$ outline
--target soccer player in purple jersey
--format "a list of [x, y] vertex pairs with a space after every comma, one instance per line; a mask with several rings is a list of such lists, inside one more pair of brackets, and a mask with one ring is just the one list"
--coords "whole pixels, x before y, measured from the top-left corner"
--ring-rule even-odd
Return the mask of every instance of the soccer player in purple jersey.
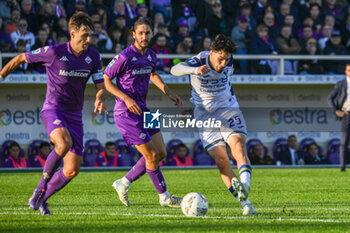
[[[47, 89], [46, 98], [41, 113], [41, 119], [55, 148], [49, 155], [46, 161], [41, 179], [37, 187], [34, 191], [28, 202], [29, 206], [36, 211], [38, 208], [42, 215], [51, 215], [46, 202], [48, 198], [68, 184], [79, 172], [80, 165], [82, 161], [83, 141], [83, 132], [82, 113], [84, 97], [84, 92], [88, 78], [92, 77], [96, 87], [97, 91], [94, 111], [101, 113], [106, 109], [102, 97], [104, 90], [102, 67], [100, 56], [98, 51], [88, 47], [89, 42], [94, 29], [91, 18], [86, 14], [82, 12], [77, 12], [71, 18], [69, 22], [69, 29], [71, 40], [66, 43], [53, 46], [47, 46], [33, 51], [20, 54], [11, 60], [0, 72], [0, 79], [5, 77], [23, 62], [30, 63], [42, 62], [46, 66], [47, 80]], [[64, 163], [63, 168], [56, 172], [63, 158]]]
[[[116, 102], [114, 110], [114, 117], [116, 124], [126, 143], [130, 145], [135, 145], [136, 149], [143, 155], [132, 169], [122, 178], [114, 182], [113, 186], [117, 192], [122, 203], [127, 206], [130, 206], [127, 194], [128, 194], [129, 185], [147, 172], [155, 188], [159, 195], [161, 205], [171, 207], [180, 207], [182, 198], [171, 195], [167, 190], [164, 178], [159, 167], [159, 161], [165, 157], [166, 151], [163, 139], [159, 129], [143, 129], [143, 111], [150, 111], [146, 106], [146, 99], [150, 80], [178, 106], [183, 106], [182, 100], [167, 87], [155, 70], [157, 58], [155, 53], [151, 50], [147, 48], [151, 40], [152, 36], [151, 22], [146, 18], [142, 17], [135, 21], [131, 30], [134, 43], [129, 47], [113, 58], [104, 72], [104, 77], [106, 89], [116, 97]], [[116, 77], [116, 86], [111, 82]]]

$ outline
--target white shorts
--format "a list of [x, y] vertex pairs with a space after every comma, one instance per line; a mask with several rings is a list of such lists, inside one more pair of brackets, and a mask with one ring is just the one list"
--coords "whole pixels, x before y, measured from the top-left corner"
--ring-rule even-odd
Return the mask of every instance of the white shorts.
[[204, 121], [210, 118], [221, 121], [221, 128], [199, 128], [199, 134], [204, 148], [208, 151], [212, 148], [219, 145], [226, 145], [225, 142], [228, 143], [230, 136], [238, 134], [242, 135], [247, 136], [246, 123], [242, 113], [239, 108], [229, 107], [217, 109], [217, 110], [213, 112], [209, 112], [204, 109], [200, 107], [196, 107], [194, 110], [194, 116], [197, 121], [200, 120]]

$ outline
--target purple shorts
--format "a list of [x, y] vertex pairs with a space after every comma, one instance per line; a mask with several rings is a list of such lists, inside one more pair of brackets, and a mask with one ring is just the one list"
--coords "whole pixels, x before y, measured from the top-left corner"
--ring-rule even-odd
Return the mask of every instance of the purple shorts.
[[[144, 144], [149, 141], [151, 140], [151, 136], [161, 131], [158, 129], [143, 129], [143, 114], [139, 115], [134, 114], [129, 111], [128, 111], [118, 115], [114, 113], [114, 119], [117, 126], [119, 130], [122, 135], [124, 140], [127, 145], [139, 145]], [[144, 111], [150, 111], [147, 109], [141, 109]]]
[[46, 130], [49, 136], [54, 129], [64, 127], [68, 130], [71, 136], [72, 140], [72, 146], [69, 151], [78, 155], [83, 155], [83, 137], [84, 135], [82, 119], [82, 112], [66, 112], [48, 109], [41, 112], [41, 119]]

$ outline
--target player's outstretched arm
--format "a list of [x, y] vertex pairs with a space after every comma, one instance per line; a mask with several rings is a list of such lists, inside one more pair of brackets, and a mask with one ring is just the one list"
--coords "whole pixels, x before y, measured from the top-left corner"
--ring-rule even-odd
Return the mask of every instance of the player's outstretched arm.
[[181, 98], [173, 93], [163, 81], [159, 75], [155, 72], [153, 72], [152, 74], [151, 72], [150, 80], [165, 94], [174, 102], [176, 106], [182, 107], [183, 106], [183, 102]]
[[118, 85], [114, 85], [109, 77], [105, 74], [104, 75], [104, 81], [106, 89], [109, 92], [113, 95], [122, 100], [123, 100], [130, 111], [138, 115], [141, 115], [142, 113], [141, 109], [140, 108], [135, 101], [126, 94], [120, 90], [117, 86]]
[[170, 71], [171, 74], [176, 76], [180, 76], [194, 74], [202, 75], [207, 73], [211, 70], [210, 69], [207, 65], [203, 65], [198, 67], [189, 66], [187, 65], [183, 62], [180, 63], [172, 67]]
[[28, 62], [27, 61], [24, 53], [21, 53], [8, 62], [5, 66], [0, 72], [0, 81], [1, 81], [9, 74], [19, 66], [20, 64]]
[[97, 91], [96, 95], [96, 99], [94, 105], [95, 106], [94, 111], [96, 113], [102, 114], [103, 110], [104, 111], [108, 114], [108, 112], [107, 107], [106, 107], [104, 102], [105, 88], [104, 83], [96, 83], [95, 86]]

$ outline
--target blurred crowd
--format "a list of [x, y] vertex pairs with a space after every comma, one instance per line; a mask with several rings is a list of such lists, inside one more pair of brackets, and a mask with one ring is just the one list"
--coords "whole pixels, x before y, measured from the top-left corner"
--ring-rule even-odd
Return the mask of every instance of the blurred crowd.
[[[221, 32], [230, 37], [238, 47], [237, 54], [263, 54], [270, 55], [285, 54], [294, 55], [298, 54], [313, 55], [345, 55], [350, 53], [350, 3], [345, 0], [172, 0], [45, 0], [0, 0], [0, 52], [22, 52], [36, 49], [44, 46], [62, 43], [69, 41], [68, 24], [69, 17], [76, 11], [84, 11], [90, 15], [94, 23], [95, 31], [91, 38], [91, 46], [95, 48], [101, 53], [119, 53], [134, 41], [129, 33], [129, 28], [136, 17], [141, 16], [147, 16], [153, 19], [154, 25], [154, 36], [151, 46], [157, 54], [195, 54], [203, 50], [207, 50], [213, 37]], [[286, 74], [342, 74], [344, 69], [345, 61], [321, 61], [316, 60], [287, 60], [284, 65]], [[236, 72], [244, 74], [277, 74], [277, 60], [241, 60], [236, 63]], [[168, 72], [171, 66], [182, 61], [179, 59], [160, 59], [157, 64], [158, 72]], [[24, 64], [15, 72], [22, 73], [44, 73], [45, 69], [39, 65], [33, 65]]]

